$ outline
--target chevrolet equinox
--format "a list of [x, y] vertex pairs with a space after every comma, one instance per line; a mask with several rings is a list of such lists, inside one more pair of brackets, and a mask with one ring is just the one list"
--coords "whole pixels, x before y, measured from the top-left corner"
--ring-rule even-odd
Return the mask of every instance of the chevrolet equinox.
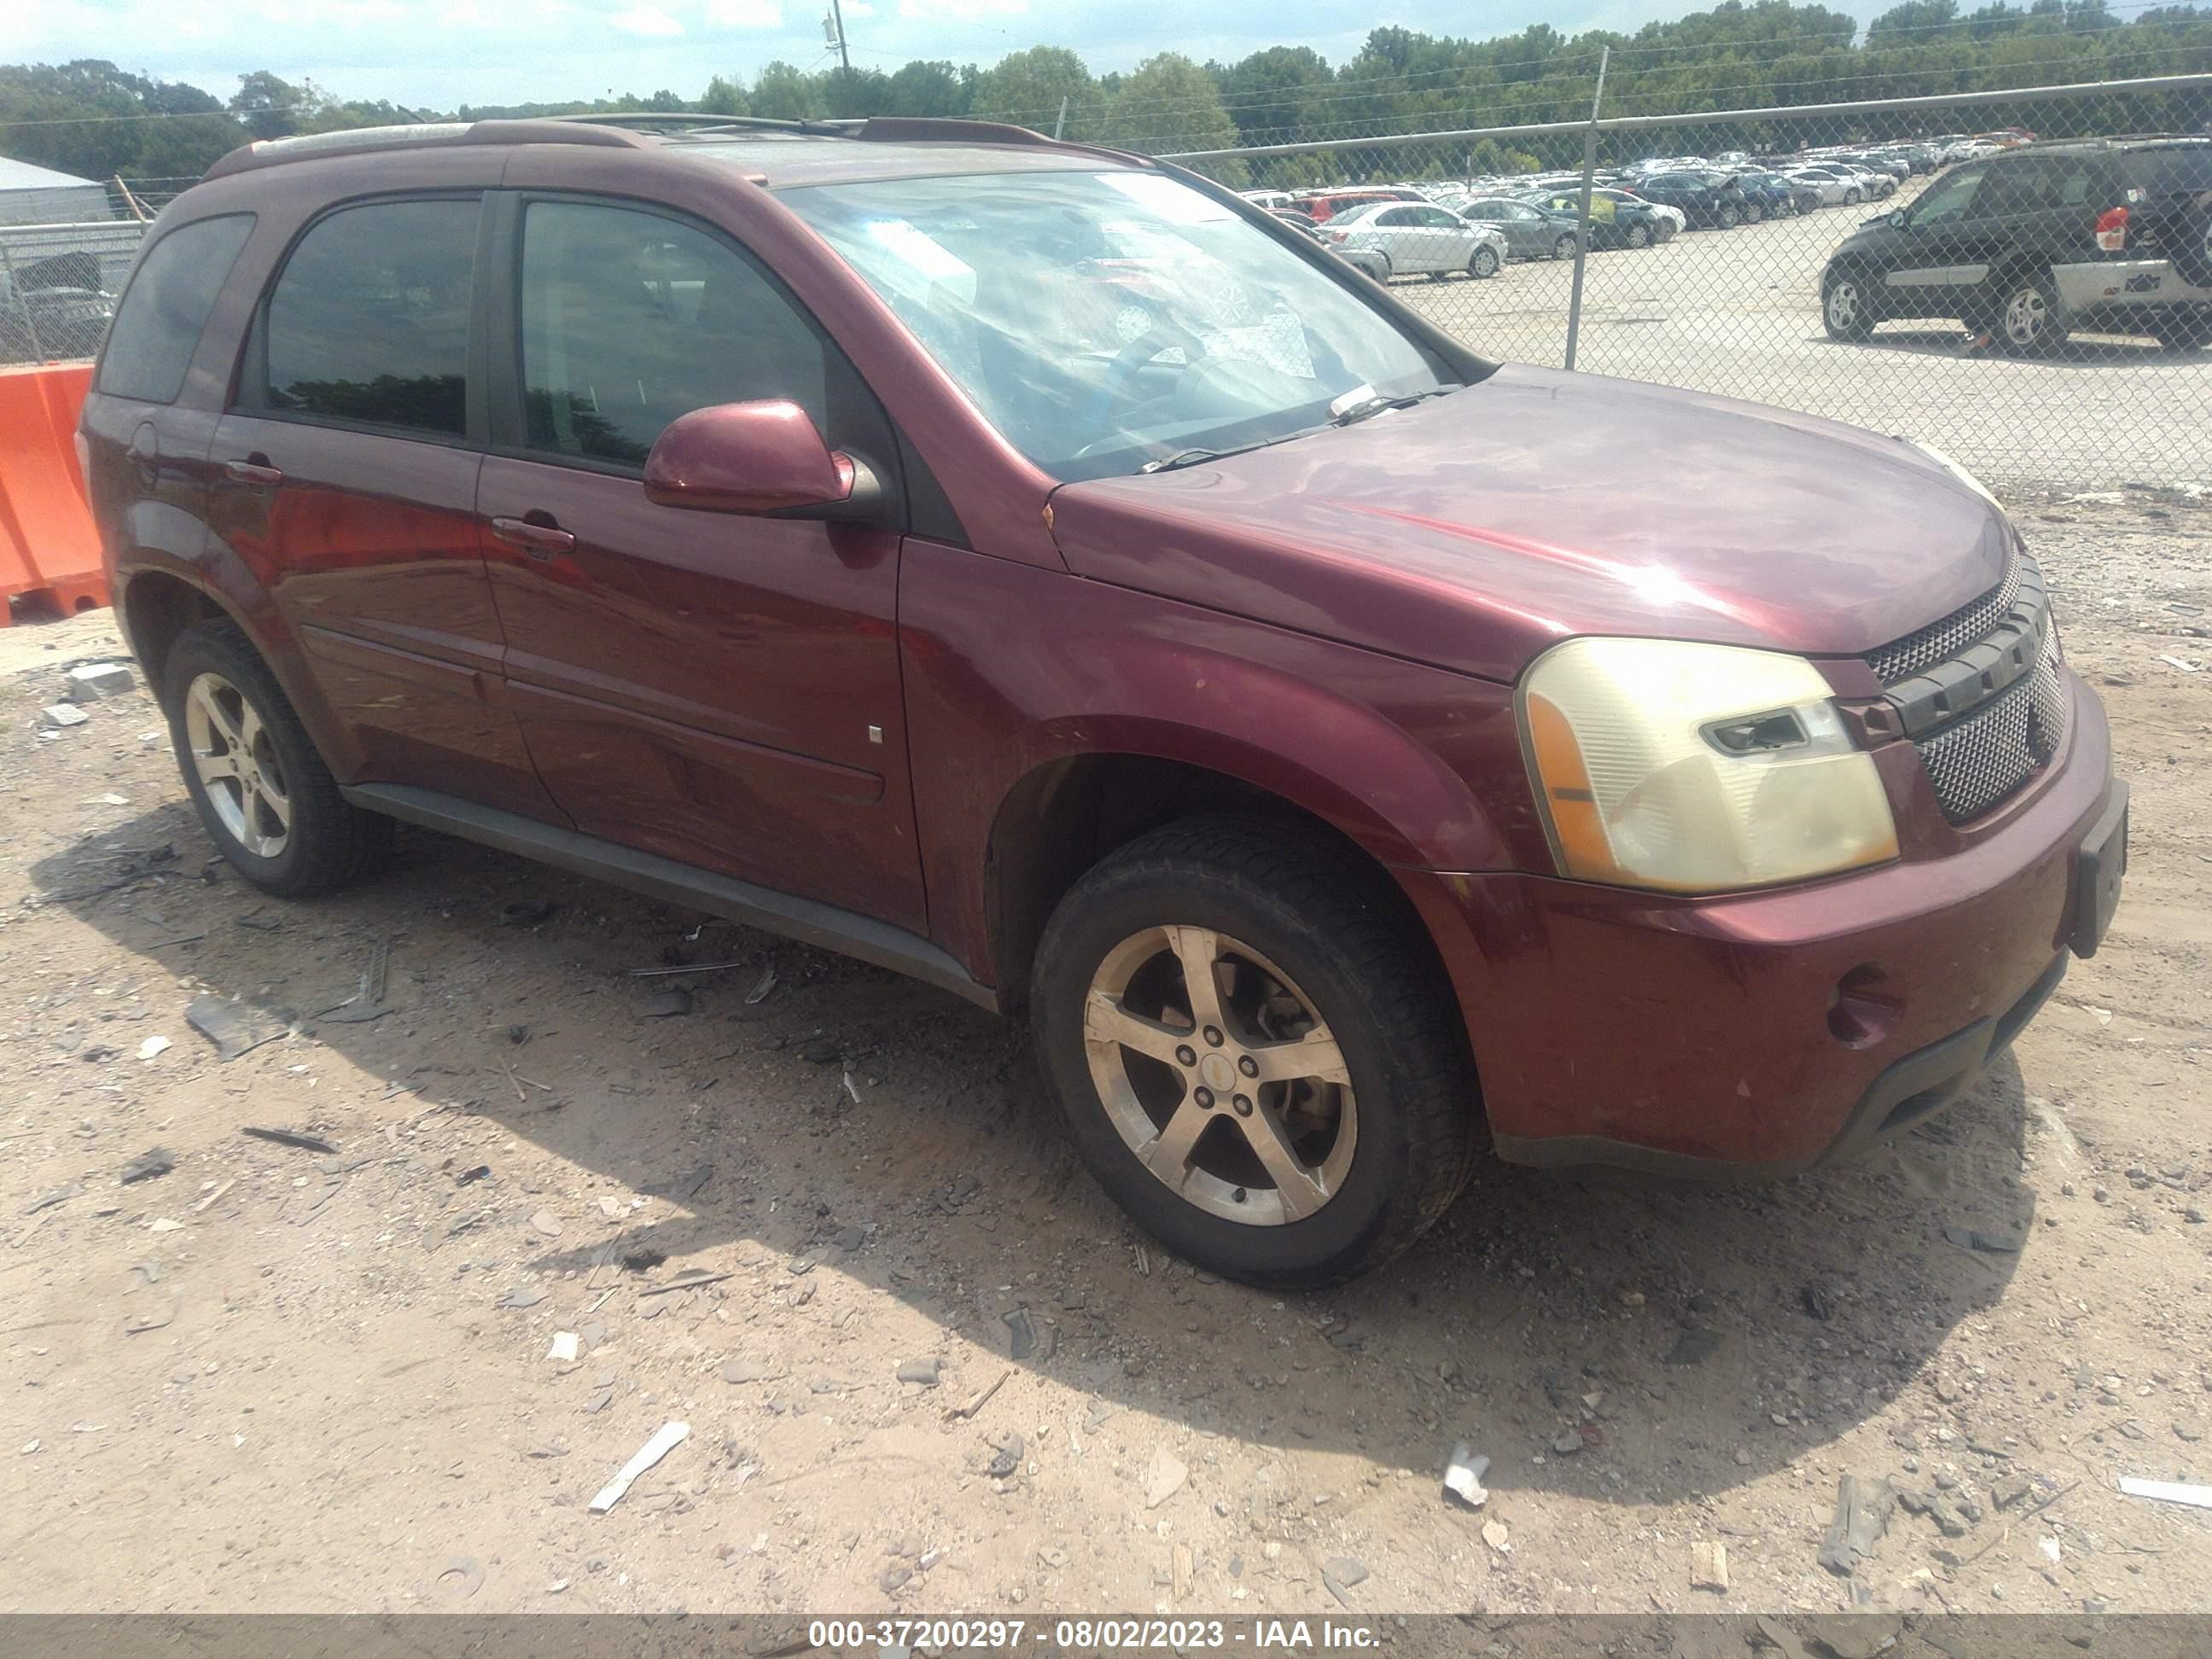
[[[323, 892], [373, 871], [404, 820], [840, 950], [1031, 1020], [1042, 1076], [1091, 1170], [1139, 1224], [1188, 1260], [1256, 1284], [1317, 1285], [1387, 1261], [1446, 1210], [1486, 1140], [1507, 1161], [1770, 1177], [1808, 1169], [1923, 1121], [1978, 1075], [2107, 927], [2124, 863], [2126, 812], [2099, 702], [2066, 665], [2037, 562], [1990, 495], [1939, 453], [1803, 416], [1644, 385], [1486, 361], [1267, 213], [1173, 166], [983, 124], [881, 118], [838, 126], [487, 121], [285, 139], [236, 150], [161, 214], [133, 270], [82, 417], [83, 460], [124, 626], [166, 708], [186, 786], [210, 836], [248, 881], [284, 896]], [[1630, 446], [1662, 458], [1684, 504], [1666, 520], [1579, 483]]]

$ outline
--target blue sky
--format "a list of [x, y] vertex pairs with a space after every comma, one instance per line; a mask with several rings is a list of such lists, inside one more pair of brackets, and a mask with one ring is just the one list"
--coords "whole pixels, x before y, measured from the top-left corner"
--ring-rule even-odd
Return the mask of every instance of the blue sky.
[[[410, 106], [517, 102], [666, 88], [696, 97], [714, 73], [749, 76], [779, 57], [806, 66], [826, 63], [821, 18], [830, 0], [23, 0], [0, 6], [0, 62], [110, 58], [124, 68], [196, 83], [227, 97], [240, 72], [264, 67], [288, 79], [308, 78], [342, 98], [385, 98]], [[1126, 69], [1161, 49], [1229, 60], [1273, 44], [1307, 44], [1339, 63], [1381, 21], [1434, 33], [1486, 37], [1545, 21], [1569, 33], [1589, 27], [1629, 28], [1700, 8], [1695, 0], [1412, 0], [1380, 10], [1368, 0], [1314, 0], [1290, 8], [1275, 0], [1218, 0], [1205, 8], [1149, 0], [845, 0], [846, 27], [855, 64], [891, 69], [915, 56], [990, 64], [1008, 52], [1042, 43], [1071, 46], [1098, 70]], [[1881, 8], [1844, 1], [1863, 21]]]

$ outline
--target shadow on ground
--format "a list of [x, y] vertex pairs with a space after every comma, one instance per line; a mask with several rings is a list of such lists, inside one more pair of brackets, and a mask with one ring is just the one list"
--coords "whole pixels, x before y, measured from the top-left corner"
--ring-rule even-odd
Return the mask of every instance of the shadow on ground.
[[[1448, 1218], [1406, 1259], [1351, 1287], [1286, 1301], [1301, 1334], [1286, 1340], [1268, 1294], [1211, 1281], [1147, 1249], [1078, 1167], [1048, 1119], [1023, 1028], [896, 976], [483, 849], [404, 830], [398, 868], [374, 885], [310, 904], [270, 902], [219, 866], [185, 806], [155, 809], [33, 866], [40, 893], [161, 968], [270, 1010], [369, 1076], [357, 1092], [326, 1073], [334, 1112], [355, 1137], [431, 1107], [487, 1117], [583, 1171], [674, 1200], [677, 1213], [623, 1233], [617, 1247], [705, 1265], [739, 1240], [841, 1272], [985, 1346], [1008, 1350], [1007, 1310], [1025, 1308], [1039, 1346], [1024, 1362], [1079, 1388], [1249, 1443], [1344, 1451], [1425, 1473], [1462, 1432], [1498, 1459], [1490, 1481], [1615, 1501], [1677, 1500], [1755, 1478], [1843, 1435], [1928, 1364], [1953, 1324], [2000, 1297], [2019, 1256], [1947, 1243], [1946, 1227], [2020, 1242], [2034, 1218], [2018, 1179], [2024, 1091], [2009, 1059], [1949, 1113], [1862, 1163], [1766, 1188], [1722, 1190], [1534, 1174], [1487, 1160]], [[328, 1017], [386, 945], [388, 1016], [354, 1024]], [[530, 1206], [495, 1165], [444, 1212], [483, 1205]], [[541, 1243], [538, 1268], [591, 1268], [601, 1250]], [[639, 980], [625, 969], [726, 961], [743, 967]], [[651, 1018], [652, 998], [688, 990], [689, 1013]], [[757, 1006], [746, 1000], [771, 966], [776, 988]]]

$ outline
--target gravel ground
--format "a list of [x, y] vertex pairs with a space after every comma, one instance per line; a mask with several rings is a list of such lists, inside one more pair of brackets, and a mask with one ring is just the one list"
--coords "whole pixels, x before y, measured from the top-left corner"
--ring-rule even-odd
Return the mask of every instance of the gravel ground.
[[[2023, 492], [2212, 479], [2212, 351], [2174, 352], [2149, 339], [2084, 335], [2073, 354], [2045, 362], [1968, 351], [1956, 325], [1887, 323], [1864, 345], [1830, 342], [1820, 322], [1819, 279], [1829, 254], [1875, 208], [1835, 208], [1727, 232], [1692, 230], [1651, 250], [1609, 252], [1589, 257], [1578, 368], [1589, 372], [1680, 386], [1802, 410], [1938, 445], [1990, 480]], [[1495, 280], [1400, 281], [1393, 291], [1481, 351], [1553, 368], [1564, 362], [1571, 262], [1511, 264]], [[1623, 477], [1663, 499], [1668, 478], [1638, 476], [1634, 457], [1623, 456]], [[1878, 210], [1905, 205], [1928, 181], [1919, 179]]]
[[[1538, 1651], [1522, 1612], [2204, 1611], [2212, 1515], [2121, 1496], [2117, 1476], [2212, 1480], [2207, 1037], [2212, 1000], [2212, 503], [2128, 491], [2017, 505], [2057, 586], [2068, 650], [2107, 699], [2135, 796], [2134, 867], [2115, 933], [1969, 1100], [1864, 1164], [1749, 1192], [1544, 1176], [1491, 1164], [1437, 1232], [1403, 1262], [1334, 1296], [1279, 1297], [1214, 1281], [1142, 1244], [1045, 1127], [1023, 1032], [922, 986], [482, 850], [404, 831], [399, 867], [374, 886], [309, 905], [270, 903], [211, 864], [144, 693], [92, 705], [88, 723], [48, 738], [35, 728], [67, 663], [109, 650], [104, 616], [1, 635], [0, 976], [13, 1010], [0, 1044], [1, 1610], [1486, 1611], [1494, 1654]], [[1849, 1578], [1816, 1559], [1844, 1475], [1911, 1493]], [[623, 1462], [671, 1420], [690, 1436], [604, 1515], [586, 1505]], [[210, 997], [270, 1039], [226, 1062], [188, 1019]], [[1462, 1439], [1492, 1460], [1479, 1513], [1441, 1496], [1443, 1460]], [[327, 1152], [246, 1136], [246, 1124], [310, 1132]], [[1727, 1590], [1695, 1587], [1707, 1545], [1726, 1549]], [[728, 961], [740, 967], [644, 980], [628, 969]], [[126, 1165], [159, 1146], [174, 1168], [125, 1185]]]

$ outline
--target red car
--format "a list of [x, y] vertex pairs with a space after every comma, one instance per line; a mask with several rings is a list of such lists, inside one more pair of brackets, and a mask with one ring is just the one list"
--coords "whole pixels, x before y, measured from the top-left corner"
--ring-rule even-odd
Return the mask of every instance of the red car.
[[1295, 210], [1304, 213], [1317, 224], [1325, 222], [1335, 215], [1372, 204], [1386, 202], [1425, 203], [1428, 199], [1413, 191], [1393, 187], [1363, 187], [1302, 194], [1293, 198], [1290, 205]]
[[[750, 122], [667, 137], [584, 124], [489, 122], [286, 140], [237, 151], [163, 212], [119, 306], [82, 421], [88, 474], [124, 626], [167, 709], [187, 787], [215, 842], [248, 880], [282, 896], [325, 891], [374, 870], [402, 819], [838, 949], [1031, 1020], [1042, 1074], [1090, 1167], [1142, 1225], [1194, 1262], [1277, 1286], [1339, 1280], [1403, 1249], [1452, 1202], [1486, 1139], [1510, 1161], [1772, 1176], [1850, 1152], [1926, 1118], [2008, 1042], [2111, 919], [2124, 860], [2126, 814], [2098, 700], [2066, 666], [2034, 558], [1996, 502], [1944, 458], [1898, 440], [1703, 395], [1486, 362], [1270, 215], [1171, 167], [987, 125], [879, 119], [837, 132]], [[1680, 484], [1662, 531], [1639, 503], [1579, 485], [1632, 445]]]

